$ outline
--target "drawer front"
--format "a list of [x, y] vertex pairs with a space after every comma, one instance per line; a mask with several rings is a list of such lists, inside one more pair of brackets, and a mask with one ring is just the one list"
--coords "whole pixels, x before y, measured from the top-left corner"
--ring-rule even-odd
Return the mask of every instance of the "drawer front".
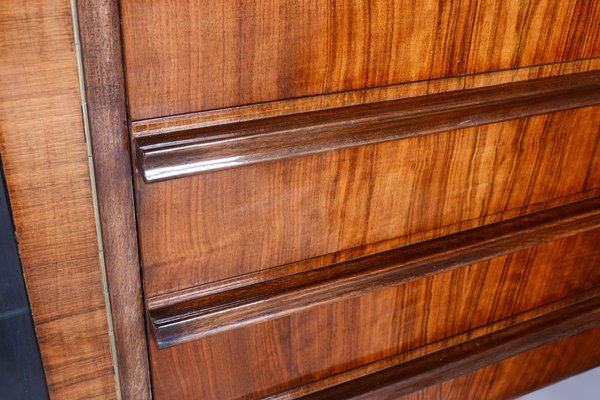
[[[446, 347], [502, 328], [560, 308], [581, 298], [597, 294], [600, 284], [600, 229], [596, 229], [525, 249], [517, 252], [407, 281], [395, 286], [367, 292], [359, 297], [324, 305], [276, 319], [270, 318], [251, 325], [220, 332], [207, 337], [160, 349], [152, 344], [151, 357], [155, 395], [161, 399], [225, 399], [256, 398], [311, 384], [327, 377], [329, 386], [348, 377], [330, 377], [355, 368], [369, 370], [368, 363], [381, 363], [385, 358], [422, 351], [429, 354], [437, 346]], [[541, 323], [540, 338], [556, 338], [548, 333], [547, 328], [561, 325], [559, 320]], [[590, 324], [579, 326], [582, 330], [600, 322], [597, 315]], [[522, 328], [522, 336], [537, 328]], [[564, 311], [568, 317], [580, 313]], [[569, 330], [556, 328], [563, 334]]]
[[593, 197], [600, 188], [599, 107], [589, 107], [504, 122], [407, 138], [395, 141], [298, 157], [148, 184], [140, 181], [138, 187], [138, 223], [145, 293], [150, 297], [242, 275], [263, 273], [286, 274], [322, 265], [332, 261], [388, 249], [575, 200]]
[[253, 2], [228, 0], [183, 0], [177, 1], [125, 0], [121, 2], [129, 111], [134, 120], [285, 99], [438, 78], [589, 58], [600, 56], [597, 22], [600, 18], [600, 8], [595, 0], [547, 0], [527, 2], [520, 0], [491, 0], [444, 2], [429, 0], [416, 2], [404, 0], [356, 1], [274, 0]]
[[390, 391], [375, 395], [370, 393], [364, 397], [357, 397], [353, 399], [376, 400], [387, 400], [399, 398], [403, 400], [458, 400], [484, 398], [488, 400], [500, 400], [516, 398], [530, 392], [600, 365], [600, 347], [596, 345], [600, 339], [600, 329], [597, 328], [562, 340], [556, 343], [552, 343], [515, 356], [471, 373], [440, 383], [406, 396], [399, 397]]

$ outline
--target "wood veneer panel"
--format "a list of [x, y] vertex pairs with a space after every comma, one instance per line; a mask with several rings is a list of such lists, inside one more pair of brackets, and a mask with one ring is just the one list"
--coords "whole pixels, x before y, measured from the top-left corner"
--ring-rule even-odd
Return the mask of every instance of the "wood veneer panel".
[[151, 342], [151, 360], [155, 397], [163, 399], [226, 399], [257, 398], [306, 384], [450, 337], [579, 293], [598, 287], [600, 283], [600, 250], [597, 245], [600, 235], [597, 229], [511, 254], [415, 280], [393, 287], [371, 292], [360, 297], [299, 312], [289, 316], [233, 330], [160, 350]]
[[81, 104], [70, 2], [62, 0], [42, 0], [20, 1], [8, 0], [0, 2], [0, 48], [2, 87], [0, 91], [0, 143], [21, 258], [50, 394], [53, 399], [115, 399], [117, 395], [109, 335], [109, 329], [104, 293], [81, 108]]
[[418, 137], [222, 171], [147, 185], [140, 182], [137, 193], [139, 234], [146, 295], [151, 296], [243, 274], [399, 237], [406, 237], [405, 244], [424, 238], [419, 233], [444, 229], [446, 234], [458, 231], [465, 220], [477, 223], [510, 211], [513, 216], [546, 208], [548, 201], [568, 196], [571, 201], [592, 197], [595, 189], [600, 188], [600, 114], [596, 106], [580, 109]]
[[[501, 400], [518, 397], [532, 391], [598, 366], [600, 362], [599, 346], [596, 345], [600, 339], [600, 329], [596, 328], [525, 353], [510, 358], [497, 364], [440, 384], [431, 386], [423, 390], [402, 398], [405, 400], [462, 400], [466, 398], [483, 398], [491, 400]], [[369, 397], [373, 400], [382, 400], [375, 397]]]
[[520, 68], [454, 77], [407, 83], [367, 89], [269, 102], [172, 116], [141, 120], [131, 122], [131, 132], [136, 137], [232, 123], [322, 110], [413, 97], [452, 91], [478, 88], [557, 76], [561, 76], [589, 71], [600, 70], [600, 58], [590, 59]]
[[600, 197], [594, 199], [561, 207], [440, 238], [284, 277], [189, 300], [185, 302], [151, 310], [150, 315], [153, 336], [159, 349], [239, 327], [288, 315], [317, 306], [349, 299], [369, 292], [442, 271], [518, 250], [527, 247], [600, 227]]
[[118, 0], [78, 0], [77, 5], [82, 52], [86, 99], [93, 153], [93, 157], [103, 249], [110, 298], [121, 391], [123, 399], [142, 400], [151, 398], [145, 326], [142, 299], [142, 290], [135, 220], [129, 144], [128, 138], [120, 32], [120, 20]]
[[600, 293], [600, 287], [592, 290], [585, 291], [573, 296], [569, 296], [559, 300], [523, 313], [516, 314], [510, 317], [455, 335], [451, 336], [435, 342], [363, 365], [359, 367], [306, 384], [294, 387], [288, 390], [264, 397], [265, 400], [289, 400], [324, 390], [341, 383], [352, 381], [397, 365], [403, 364], [427, 355], [483, 336], [514, 325], [546, 314], [595, 297]]
[[[567, 350], [566, 356], [576, 358], [569, 364], [554, 362], [544, 366], [538, 365], [548, 376], [539, 372], [536, 381], [530, 382], [525, 388], [533, 389], [537, 385], [556, 380], [556, 375], [560, 376], [600, 364], [600, 352], [595, 347], [587, 357], [576, 357], [574, 353], [582, 350], [569, 346], [571, 341], [579, 341], [568, 337], [589, 330], [580, 340], [588, 344], [592, 338], [600, 339], [600, 329], [595, 329], [600, 323], [600, 298], [594, 298], [584, 302], [526, 321], [493, 333], [458, 344], [428, 355], [328, 389], [302, 397], [305, 400], [346, 399], [386, 399], [399, 398], [436, 384], [471, 373], [491, 364], [495, 364], [514, 355], [532, 350], [533, 354], [519, 356], [533, 362], [534, 354], [546, 358], [558, 349]], [[492, 381], [486, 379], [487, 393], [498, 395], [487, 383]], [[462, 398], [467, 398], [471, 388], [467, 386]], [[548, 348], [535, 349], [548, 343]], [[475, 373], [485, 376], [485, 371]], [[524, 390], [514, 388], [515, 393]], [[479, 392], [478, 396], [488, 397]], [[476, 380], [473, 385], [478, 386]]]
[[600, 55], [597, 21], [600, 17], [600, 8], [595, 0], [546, 0], [542, 1], [494, 0], [453, 2], [392, 0], [374, 2], [344, 0], [333, 2], [306, 0], [291, 2], [284, 0], [245, 2], [215, 0], [166, 2], [147, 0], [124, 0], [122, 6], [129, 106], [133, 120], [325, 93], [337, 92], [399, 83], [596, 57]]
[[261, 120], [174, 132], [135, 138], [138, 169], [147, 183], [176, 178], [206, 172], [352, 147], [383, 142], [455, 129], [468, 127], [592, 105], [600, 103], [600, 72], [590, 72], [479, 89], [452, 92], [407, 100], [383, 102]]

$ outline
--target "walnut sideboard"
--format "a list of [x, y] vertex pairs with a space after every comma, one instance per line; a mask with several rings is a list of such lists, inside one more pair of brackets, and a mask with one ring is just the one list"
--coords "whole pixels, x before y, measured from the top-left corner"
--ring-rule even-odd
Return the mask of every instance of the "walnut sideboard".
[[172, 400], [331, 399], [508, 399], [600, 365], [600, 2], [593, 0], [336, 1], [142, 0], [36, 0], [25, 3], [9, 0], [0, 5], [3, 92], [0, 96], [0, 143], [17, 236], [50, 397]]

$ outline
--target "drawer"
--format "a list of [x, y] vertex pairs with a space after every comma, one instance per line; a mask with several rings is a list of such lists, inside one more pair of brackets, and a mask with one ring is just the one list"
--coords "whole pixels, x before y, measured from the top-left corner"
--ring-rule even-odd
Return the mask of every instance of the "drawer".
[[[346, 398], [335, 391], [351, 390], [364, 379], [380, 383], [383, 375], [390, 381], [385, 390], [424, 378], [412, 375], [413, 364], [427, 366], [440, 382], [451, 379], [454, 362], [466, 367], [460, 373], [477, 373], [467, 365], [486, 366], [600, 325], [600, 148], [597, 73], [560, 78], [325, 111], [196, 128], [134, 134], [138, 223], [154, 392], [158, 399], [210, 399], [299, 398]], [[454, 359], [439, 369], [435, 360]]]
[[[431, 353], [436, 350], [447, 351], [442, 358], [455, 357], [468, 365], [487, 365], [464, 361], [462, 357], [474, 357], [475, 349], [486, 348], [485, 360], [490, 363], [520, 352], [597, 325], [599, 320], [600, 248], [598, 201], [578, 218], [574, 206], [560, 207], [562, 219], [548, 211], [507, 222], [476, 229], [471, 237], [440, 238], [421, 246], [428, 251], [428, 257], [437, 250], [445, 261], [452, 259], [451, 248], [464, 246], [454, 264], [432, 259], [421, 261], [431, 269], [415, 268], [415, 263], [408, 262], [397, 270], [406, 274], [392, 286], [381, 283], [350, 297], [343, 295], [339, 282], [330, 288], [337, 298], [310, 308], [297, 307], [294, 312], [283, 315], [267, 312], [249, 324], [239, 320], [227, 326], [223, 325], [202, 336], [189, 336], [176, 317], [191, 318], [192, 308], [176, 308], [150, 311], [151, 319], [158, 317], [175, 326], [172, 342], [161, 342], [159, 337], [151, 338], [151, 358], [155, 395], [162, 399], [224, 399], [257, 398], [288, 391], [295, 395], [326, 389], [332, 385], [396, 365], [414, 372], [411, 362], [429, 363], [417, 357], [441, 357]], [[219, 315], [244, 313], [244, 309], [261, 307], [261, 298], [252, 304], [235, 303], [240, 299], [231, 299], [234, 310], [205, 303], [207, 313], [217, 315], [209, 324], [218, 327]], [[488, 235], [492, 248], [514, 248], [517, 242], [526, 247], [514, 253], [497, 256], [482, 244]], [[302, 295], [312, 297], [314, 284], [299, 288], [300, 296], [296, 301], [302, 302]], [[271, 309], [292, 307], [293, 303], [283, 298]], [[370, 258], [370, 271], [375, 270], [385, 258]], [[512, 230], [510, 243], [504, 242], [499, 232]], [[533, 242], [562, 236], [567, 237], [531, 246]], [[359, 285], [363, 278], [354, 276], [350, 284]], [[557, 225], [546, 225], [550, 221], [560, 221]], [[314, 398], [345, 398], [340, 396]]]
[[600, 10], [594, 0], [543, 0], [526, 5], [520, 0], [495, 0], [450, 2], [381, 0], [376, 2], [343, 0], [332, 2], [310, 0], [241, 2], [232, 0], [184, 0], [173, 2], [146, 0], [125, 0], [121, 2], [129, 114], [135, 120], [322, 94], [386, 86], [408, 82], [600, 57], [600, 47], [596, 38]]
[[[283, 275], [320, 266], [332, 261], [380, 251], [560, 204], [594, 196], [600, 188], [600, 153], [598, 129], [600, 117], [597, 106], [576, 109], [461, 129], [403, 137], [397, 140], [298, 156], [149, 183], [139, 179], [137, 191], [139, 238], [145, 293], [151, 297], [241, 276], [261, 280], [264, 274]], [[403, 130], [386, 120], [392, 126], [377, 132]], [[193, 156], [184, 155], [185, 162], [194, 163]], [[495, 104], [492, 111], [497, 114], [503, 108]], [[366, 123], [364, 132], [368, 131], [371, 121]]]
[[600, 271], [600, 1], [590, 0], [333, 0], [112, 0], [57, 2], [33, 1], [28, 9], [8, 0], [0, 8], [0, 19], [11, 31], [0, 47], [11, 61], [0, 69], [9, 78], [1, 95], [0, 139], [28, 287], [31, 291], [49, 392], [53, 398], [95, 398], [94, 394], [137, 400], [374, 399], [407, 396], [457, 398], [480, 396], [506, 398], [600, 363]]
[[488, 400], [516, 398], [527, 393], [597, 366], [600, 361], [600, 348], [596, 345], [600, 339], [600, 329], [596, 328], [525, 352], [459, 377], [452, 377], [448, 380], [434, 383], [438, 377], [434, 377], [432, 386], [403, 396], [399, 393], [416, 389], [417, 384], [411, 386], [398, 384], [393, 387], [381, 388], [381, 382], [371, 382], [371, 390], [361, 381], [362, 387], [357, 382], [338, 388], [340, 396], [332, 396], [331, 392], [321, 393], [316, 396], [302, 398], [306, 400], [316, 400], [341, 399], [386, 400], [399, 398], [403, 400], [458, 400], [484, 398]]

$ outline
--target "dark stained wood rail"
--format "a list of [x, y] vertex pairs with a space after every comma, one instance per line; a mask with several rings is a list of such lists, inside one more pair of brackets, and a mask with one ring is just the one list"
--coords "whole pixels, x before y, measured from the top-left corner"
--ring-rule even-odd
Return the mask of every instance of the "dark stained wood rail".
[[338, 385], [301, 397], [302, 400], [347, 399], [398, 398], [435, 384], [449, 380], [499, 362], [510, 357], [594, 328], [600, 326], [600, 296], [589, 299], [491, 333], [426, 355]]
[[255, 323], [280, 317], [313, 307], [355, 297], [365, 293], [429, 275], [444, 270], [466, 265], [593, 229], [600, 226], [600, 196], [591, 199], [562, 206], [419, 243], [247, 286], [204, 296], [150, 310], [149, 315], [153, 335], [159, 348], [163, 348]]
[[139, 263], [134, 211], [130, 147], [126, 129], [127, 114], [125, 100], [125, 83], [123, 79], [122, 50], [120, 24], [119, 2], [114, 0], [77, 1], [78, 24], [81, 42], [83, 69], [91, 141], [92, 145], [100, 229], [102, 233], [102, 250], [108, 285], [118, 366], [120, 388], [123, 399], [151, 399], [150, 382]]
[[160, 134], [139, 136], [135, 140], [137, 166], [145, 182], [149, 183], [211, 171], [304, 155], [440, 132], [592, 105], [600, 103], [600, 72], [589, 72], [470, 90], [334, 109]]

